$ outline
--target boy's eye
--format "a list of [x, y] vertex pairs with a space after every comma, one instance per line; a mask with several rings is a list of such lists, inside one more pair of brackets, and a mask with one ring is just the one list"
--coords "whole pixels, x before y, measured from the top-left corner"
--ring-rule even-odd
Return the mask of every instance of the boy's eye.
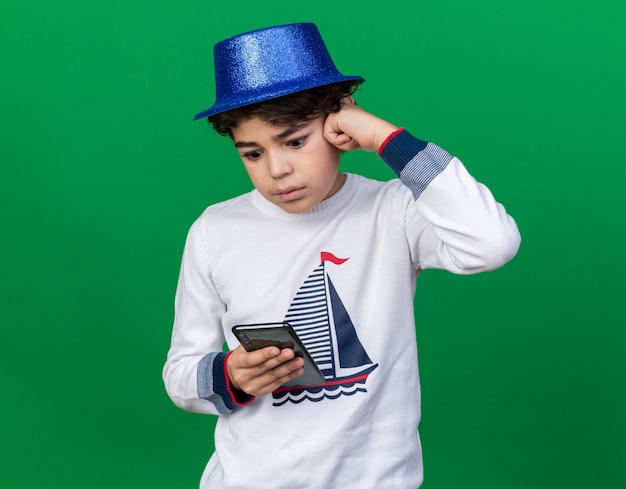
[[254, 160], [252, 161], [258, 160], [261, 156], [261, 152], [259, 151], [250, 151], [252, 152], [248, 152], [242, 155], [242, 157], [247, 159], [250, 160]]
[[291, 140], [286, 143], [289, 147], [293, 148], [297, 148], [301, 147], [304, 143], [306, 139], [306, 137], [302, 137]]

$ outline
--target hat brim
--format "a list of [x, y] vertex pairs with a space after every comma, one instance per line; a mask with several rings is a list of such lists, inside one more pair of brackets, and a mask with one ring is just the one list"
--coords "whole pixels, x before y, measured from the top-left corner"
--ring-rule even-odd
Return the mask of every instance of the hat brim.
[[333, 76], [332, 78], [324, 77], [309, 77], [297, 82], [291, 81], [283, 86], [277, 85], [273, 85], [265, 89], [262, 88], [255, 92], [239, 98], [236, 97], [230, 98], [226, 101], [218, 101], [212, 106], [206, 110], [199, 113], [194, 116], [194, 121], [212, 116], [223, 112], [268, 100], [295, 93], [309, 89], [336, 83], [350, 81], [361, 83], [366, 80], [360, 76]]

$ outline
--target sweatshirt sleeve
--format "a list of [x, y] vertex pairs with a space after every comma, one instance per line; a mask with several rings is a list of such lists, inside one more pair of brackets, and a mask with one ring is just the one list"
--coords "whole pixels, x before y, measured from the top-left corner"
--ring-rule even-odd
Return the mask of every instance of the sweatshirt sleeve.
[[512, 259], [517, 252], [521, 239], [516, 223], [501, 204], [497, 202], [488, 188], [474, 179], [468, 172], [461, 161], [433, 143], [420, 140], [401, 128], [389, 136], [379, 149], [378, 154], [398, 176], [403, 184], [410, 189], [413, 199], [406, 210], [405, 223], [408, 241], [411, 247], [415, 267], [421, 269], [434, 268], [443, 269], [460, 274], [469, 274], [497, 269]]
[[170, 347], [163, 370], [163, 378], [167, 394], [177, 406], [188, 411], [210, 414], [226, 414], [239, 407], [250, 403], [255, 399], [251, 396], [238, 397], [232, 392], [226, 369], [226, 364], [229, 354], [222, 351], [224, 337], [220, 320], [225, 311], [225, 306], [212, 279], [206, 248], [196, 222], [190, 231], [185, 246], [175, 300], [175, 316]]

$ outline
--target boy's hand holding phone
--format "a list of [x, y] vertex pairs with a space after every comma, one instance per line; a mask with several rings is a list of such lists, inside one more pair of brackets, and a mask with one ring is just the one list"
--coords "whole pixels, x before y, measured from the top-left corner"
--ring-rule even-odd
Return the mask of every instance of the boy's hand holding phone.
[[277, 323], [262, 323], [233, 326], [232, 330], [241, 345], [232, 351], [228, 358], [226, 368], [233, 387], [249, 395], [262, 396], [270, 393], [280, 387], [297, 387], [305, 385], [321, 385], [324, 381], [324, 377], [312, 357], [291, 325], [285, 321]]
[[304, 360], [300, 357], [296, 357], [293, 350], [289, 348], [280, 349], [276, 346], [271, 346], [248, 352], [240, 345], [229, 354], [226, 366], [232, 387], [247, 394], [257, 397], [267, 395], [288, 381], [303, 374]]

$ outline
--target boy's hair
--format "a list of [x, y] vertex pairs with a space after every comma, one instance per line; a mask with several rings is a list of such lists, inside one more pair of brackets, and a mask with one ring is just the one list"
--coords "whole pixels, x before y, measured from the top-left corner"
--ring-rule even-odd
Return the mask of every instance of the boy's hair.
[[313, 88], [226, 111], [209, 117], [208, 121], [220, 135], [232, 137], [232, 130], [241, 122], [256, 117], [275, 126], [286, 126], [314, 119], [319, 116], [340, 111], [341, 101], [344, 97], [354, 94], [360, 82], [348, 81]]

